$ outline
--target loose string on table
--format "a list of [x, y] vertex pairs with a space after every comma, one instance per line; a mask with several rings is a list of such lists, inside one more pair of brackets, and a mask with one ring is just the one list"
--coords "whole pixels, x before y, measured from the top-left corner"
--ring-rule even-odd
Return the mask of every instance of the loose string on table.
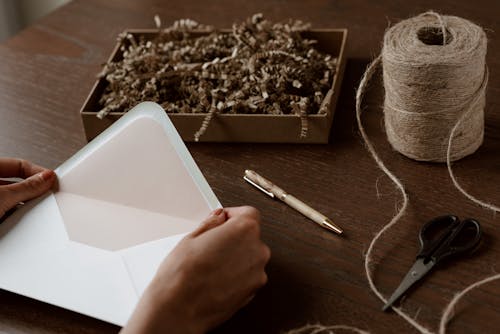
[[[446, 33], [450, 28], [453, 38], [461, 38], [449, 25], [450, 19], [454, 24], [465, 25], [470, 29], [477, 27], [482, 33], [480, 37], [484, 50], [480, 50], [479, 69], [482, 69], [481, 80], [478, 88], [471, 85], [474, 89], [455, 118], [455, 122], [442, 128], [451, 128], [445, 141], [446, 149], [445, 159], [450, 177], [455, 187], [470, 200], [479, 205], [494, 212], [500, 212], [500, 207], [481, 200], [468, 193], [457, 181], [451, 168], [452, 160], [456, 160], [474, 152], [481, 145], [484, 131], [483, 119], [484, 97], [488, 75], [484, 62], [484, 56], [486, 52], [486, 40], [482, 29], [468, 21], [460, 18], [440, 15], [434, 12], [427, 12], [407, 21], [403, 21], [404, 25], [420, 23], [420, 19], [424, 18], [424, 24], [433, 24], [426, 18], [431, 17], [437, 18], [444, 45], [446, 45]], [[392, 180], [403, 196], [403, 204], [396, 214], [375, 236], [370, 243], [365, 258], [365, 271], [369, 285], [373, 292], [385, 303], [387, 300], [377, 288], [373, 280], [373, 271], [371, 267], [373, 250], [380, 237], [399, 221], [404, 214], [408, 206], [409, 198], [401, 181], [387, 168], [382, 160], [378, 155], [366, 133], [361, 120], [363, 98], [370, 80], [380, 65], [386, 65], [384, 52], [369, 65], [360, 82], [356, 95], [356, 117], [359, 129], [367, 149], [381, 170]], [[491, 281], [500, 279], [500, 275], [498, 274], [483, 279], [469, 286], [454, 296], [443, 312], [439, 326], [439, 334], [446, 333], [446, 324], [451, 319], [454, 308], [461, 298], [473, 289]], [[472, 126], [475, 131], [457, 153], [453, 154], [454, 143], [458, 129], [465, 131], [471, 127], [471, 122], [478, 122]], [[424, 156], [410, 156], [419, 151], [415, 150], [410, 155], [404, 146], [400, 151], [401, 146], [392, 142], [394, 148], [404, 154], [418, 160], [435, 161], [442, 161], [441, 149], [434, 151], [437, 155], [429, 157], [428, 152], [423, 152]], [[423, 326], [407, 314], [400, 308], [392, 307], [395, 312], [422, 333], [432, 333], [429, 329]], [[422, 66], [430, 66], [429, 73], [435, 73], [435, 69], [427, 63]], [[385, 104], [384, 114], [391, 112], [391, 108]], [[426, 127], [421, 128], [417, 127], [419, 131], [428, 131]], [[480, 117], [469, 117], [474, 113], [478, 113]], [[459, 68], [456, 62], [449, 66], [456, 66], [453, 70]], [[386, 33], [384, 48], [388, 43]], [[386, 102], [388, 94], [384, 79], [384, 85], [386, 89]], [[434, 114], [439, 111], [432, 110], [430, 114]], [[438, 65], [443, 66], [442, 62], [438, 61]], [[420, 139], [417, 132], [416, 141]], [[427, 96], [427, 101], [433, 97]], [[437, 143], [431, 141], [431, 146]], [[425, 80], [432, 80], [428, 76]], [[394, 95], [400, 93], [393, 91]], [[383, 79], [387, 77], [386, 72]], [[388, 124], [387, 118], [385, 124]]]
[[[363, 98], [369, 82], [380, 66], [383, 70], [385, 94], [384, 105], [384, 118], [388, 140], [395, 150], [415, 160], [437, 162], [446, 162], [448, 173], [456, 189], [474, 203], [494, 212], [500, 212], [500, 206], [482, 200], [470, 194], [459, 184], [452, 170], [452, 162], [474, 153], [483, 142], [485, 94], [488, 78], [488, 71], [485, 63], [486, 47], [486, 37], [482, 28], [465, 19], [453, 16], [443, 16], [432, 10], [399, 23], [389, 29], [384, 36], [384, 44], [382, 52], [367, 68], [361, 79], [356, 95], [356, 118], [361, 136], [367, 149], [379, 168], [390, 178], [403, 197], [402, 205], [390, 221], [377, 232], [369, 244], [364, 263], [365, 272], [370, 288], [383, 303], [387, 302], [386, 298], [376, 287], [373, 277], [373, 251], [380, 238], [397, 223], [407, 210], [409, 197], [402, 182], [387, 167], [376, 151], [366, 132], [361, 119]], [[437, 333], [444, 334], [456, 304], [470, 291], [489, 282], [500, 279], [500, 273], [477, 281], [456, 294], [443, 310]], [[289, 334], [316, 333], [333, 333], [333, 329], [348, 329], [357, 333], [368, 333], [358, 328], [343, 325], [329, 326], [317, 325], [306, 326], [288, 332]], [[421, 333], [429, 334], [433, 332], [421, 324], [402, 309], [392, 306], [393, 310]]]

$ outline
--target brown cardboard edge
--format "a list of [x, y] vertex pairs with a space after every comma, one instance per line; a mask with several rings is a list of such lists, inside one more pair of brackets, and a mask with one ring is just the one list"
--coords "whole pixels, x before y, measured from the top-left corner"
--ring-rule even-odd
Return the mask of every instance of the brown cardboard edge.
[[[319, 29], [312, 29], [308, 32], [333, 33], [342, 33], [342, 39], [339, 52], [336, 56], [338, 60], [337, 71], [334, 77], [330, 91], [333, 91], [326, 114], [308, 116], [310, 130], [307, 137], [301, 139], [298, 134], [300, 127], [300, 118], [294, 115], [242, 114], [217, 114], [212, 121], [206, 133], [199, 140], [203, 142], [228, 142], [285, 143], [328, 143], [330, 132], [346, 64], [345, 53], [348, 33], [348, 29], [344, 28], [336, 29], [323, 28]], [[110, 112], [103, 120], [96, 118], [97, 111], [88, 111], [87, 107], [91, 100], [96, 98], [95, 93], [99, 86], [104, 80], [98, 77], [79, 112], [83, 123], [86, 137], [90, 141], [125, 113]], [[272, 139], [255, 136], [255, 132], [250, 136], [241, 135], [259, 120], [265, 120], [266, 124], [271, 122], [271, 128], [276, 129], [275, 125], [283, 127], [286, 123], [296, 123], [297, 131], [290, 131], [291, 135], [286, 134]], [[181, 121], [196, 124], [196, 128], [188, 130], [180, 128], [179, 132], [185, 141], [194, 141], [194, 135], [207, 114], [171, 114], [167, 114], [177, 128]], [[241, 129], [232, 129], [225, 124], [223, 131], [233, 130], [233, 136], [215, 136], [211, 133], [218, 132], [214, 129], [214, 123], [220, 122], [225, 123], [246, 120]], [[158, 29], [128, 29], [124, 32], [136, 34], [156, 34]], [[108, 62], [113, 61], [118, 54], [120, 46], [118, 42], [109, 56]], [[231, 32], [231, 29], [221, 29], [222, 32]], [[315, 129], [319, 129], [320, 133], [314, 133]], [[200, 30], [200, 34], [207, 33]], [[259, 131], [258, 133], [265, 133], [265, 131]], [[264, 130], [257, 127], [256, 130]], [[279, 122], [274, 125], [275, 121]]]

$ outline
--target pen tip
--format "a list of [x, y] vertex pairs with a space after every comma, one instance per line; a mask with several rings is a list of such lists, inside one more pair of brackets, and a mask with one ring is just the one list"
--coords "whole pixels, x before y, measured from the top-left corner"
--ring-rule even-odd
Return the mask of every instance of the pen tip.
[[329, 219], [325, 219], [323, 223], [325, 227], [326, 227], [330, 230], [340, 235], [341, 234], [343, 233], [343, 230], [333, 224]]

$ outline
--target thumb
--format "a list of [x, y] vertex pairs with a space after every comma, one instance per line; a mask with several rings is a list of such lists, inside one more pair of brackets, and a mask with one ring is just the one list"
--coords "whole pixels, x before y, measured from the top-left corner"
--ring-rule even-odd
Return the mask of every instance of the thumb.
[[48, 191], [52, 186], [55, 180], [55, 173], [50, 170], [46, 170], [33, 175], [20, 182], [7, 185], [1, 187], [3, 196], [0, 210], [0, 214], [4, 213], [19, 203], [25, 201], [32, 199], [41, 195]]
[[225, 212], [223, 208], [218, 208], [211, 213], [200, 225], [196, 230], [191, 233], [192, 237], [195, 237], [203, 233], [220, 225], [225, 222], [227, 218]]

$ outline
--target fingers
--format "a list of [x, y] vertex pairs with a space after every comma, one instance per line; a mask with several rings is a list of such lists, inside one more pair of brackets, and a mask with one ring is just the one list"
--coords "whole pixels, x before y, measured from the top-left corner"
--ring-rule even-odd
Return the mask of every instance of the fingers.
[[20, 202], [26, 201], [32, 199], [41, 195], [48, 191], [52, 186], [56, 178], [54, 172], [50, 170], [43, 170], [43, 171], [29, 177], [21, 182], [2, 186], [0, 188], [0, 217]]
[[215, 210], [196, 230], [181, 241], [167, 258], [161, 266], [157, 274], [160, 278], [153, 281], [156, 287], [165, 287], [164, 282], [171, 282], [173, 277], [177, 276], [182, 278], [182, 283], [176, 284], [177, 293], [180, 299], [190, 302], [190, 314], [206, 329], [212, 328], [228, 318], [241, 307], [249, 303], [258, 290], [266, 284], [268, 278], [265, 269], [270, 257], [269, 247], [264, 244], [260, 237], [261, 222], [259, 213], [255, 208], [248, 207], [228, 208]]
[[[246, 275], [248, 278], [248, 290], [245, 296], [252, 296], [262, 287], [267, 284], [268, 278], [265, 269], [271, 257], [271, 249], [260, 239], [260, 228], [261, 222], [248, 216], [240, 216], [234, 219], [234, 224], [228, 220], [227, 223], [221, 228], [227, 231], [230, 227], [233, 231], [233, 238], [240, 239], [240, 243], [247, 244], [247, 248], [245, 252], [247, 256], [247, 265], [248, 271]], [[256, 212], [250, 211], [251, 214]], [[242, 235], [243, 239], [240, 238]]]
[[260, 223], [260, 213], [256, 208], [249, 206], [242, 206], [238, 207], [234, 207], [226, 208], [225, 209], [228, 219], [235, 217], [241, 216], [245, 216], [250, 217], [259, 221]]
[[[260, 214], [258, 210], [252, 207], [248, 206], [240, 206], [242, 207], [221, 208], [214, 210], [200, 225], [197, 229], [190, 234], [191, 237], [195, 237], [200, 235], [207, 231], [212, 229], [220, 225], [230, 219], [237, 221], [242, 221], [249, 222], [248, 226], [249, 225], [256, 225], [252, 223], [260, 224]], [[257, 225], [257, 229], [259, 228]]]
[[211, 213], [200, 225], [196, 230], [191, 233], [191, 237], [195, 237], [211, 229], [220, 225], [226, 221], [226, 213], [224, 209], [220, 208], [218, 208]]
[[22, 159], [12, 158], [0, 158], [0, 177], [12, 177], [27, 178], [31, 176], [41, 172], [47, 169]]

